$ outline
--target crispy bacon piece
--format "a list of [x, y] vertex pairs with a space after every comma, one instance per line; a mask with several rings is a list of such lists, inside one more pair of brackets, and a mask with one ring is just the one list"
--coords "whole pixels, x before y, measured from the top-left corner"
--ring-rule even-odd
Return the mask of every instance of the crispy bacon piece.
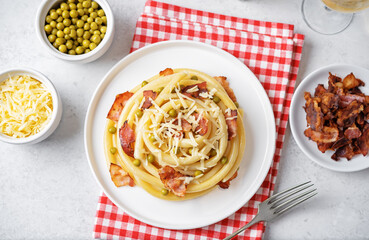
[[160, 71], [159, 75], [161, 76], [165, 76], [169, 75], [174, 74], [174, 73], [173, 69], [169, 68], [167, 68], [165, 69], [161, 71]]
[[337, 128], [327, 127], [323, 127], [323, 130], [321, 131], [315, 131], [311, 129], [313, 128], [309, 128], [304, 131], [305, 136], [312, 140], [316, 142], [323, 143], [331, 143], [337, 141], [339, 137], [339, 131]]
[[323, 114], [319, 105], [318, 101], [313, 99], [310, 94], [309, 92], [304, 92], [304, 97], [306, 101], [305, 108], [307, 124], [315, 131], [319, 131], [322, 130], [323, 126]]
[[108, 118], [116, 122], [119, 120], [120, 113], [121, 113], [126, 103], [130, 98], [133, 94], [133, 93], [127, 91], [127, 92], [122, 93], [117, 95], [113, 104], [107, 116], [107, 118]]
[[215, 76], [214, 79], [216, 79], [223, 87], [233, 102], [237, 102], [237, 101], [236, 97], [232, 88], [230, 88], [229, 83], [227, 80], [227, 78], [223, 76]]
[[135, 140], [135, 134], [133, 130], [130, 127], [127, 120], [126, 120], [121, 128], [120, 127], [119, 134], [120, 141], [124, 152], [129, 156], [132, 157], [134, 157], [134, 147], [133, 147]]
[[[200, 98], [200, 93], [207, 92], [207, 86], [206, 82], [201, 82], [201, 83], [187, 86], [182, 89], [181, 88], [181, 93], [188, 97], [196, 98]], [[190, 89], [194, 88], [196, 85], [198, 88], [198, 90], [193, 92], [186, 92]]]
[[232, 177], [225, 182], [220, 181], [218, 184], [221, 188], [226, 189], [228, 189], [230, 185], [230, 182], [237, 177], [237, 173], [238, 175], [237, 170]]
[[237, 110], [230, 110], [232, 111], [228, 112], [225, 114], [227, 127], [228, 129], [228, 141], [235, 137], [237, 134], [237, 114], [238, 114]]
[[[183, 131], [187, 132], [192, 130], [192, 125], [186, 120], [182, 118], [181, 121], [181, 126]], [[179, 121], [177, 118], [174, 122], [173, 120], [173, 124], [178, 125]]]
[[353, 73], [351, 73], [345, 77], [342, 82], [343, 82], [343, 87], [346, 89], [351, 89], [359, 86], [363, 86], [364, 84], [364, 82], [359, 79], [356, 78]]
[[160, 169], [159, 170], [159, 175], [161, 180], [166, 188], [172, 191], [175, 195], [180, 197], [184, 197], [187, 189], [187, 185], [184, 180], [185, 175], [184, 175], [177, 171], [173, 168], [169, 166], [165, 166]]
[[361, 154], [365, 156], [368, 154], [369, 150], [369, 123], [366, 122], [366, 123], [362, 131], [362, 135], [358, 138], [357, 143], [359, 149], [360, 149]]
[[203, 116], [202, 115], [201, 119], [197, 119], [199, 118], [199, 114], [198, 113], [194, 113], [195, 119], [199, 121], [199, 126], [196, 127], [195, 132], [202, 136], [206, 134], [208, 130], [208, 119], [207, 119]]
[[[145, 90], [144, 92], [143, 90], [143, 95], [145, 99], [145, 100], [142, 106], [142, 109], [147, 109], [151, 107], [152, 106], [152, 102], [151, 100], [153, 100], [155, 100], [157, 96], [157, 92], [150, 90]], [[151, 99], [150, 101], [150, 97]]]
[[352, 139], [359, 138], [361, 135], [362, 134], [360, 129], [354, 124], [348, 128], [344, 131], [344, 135], [347, 139], [351, 140]]
[[114, 183], [116, 187], [127, 186], [131, 186], [131, 187], [135, 186], [135, 184], [133, 180], [129, 175], [127, 172], [126, 172], [118, 165], [111, 163], [110, 166], [110, 172], [111, 178]]
[[369, 120], [369, 97], [362, 93], [359, 87], [364, 86], [364, 82], [356, 78], [352, 72], [343, 79], [329, 73], [328, 82], [328, 90], [321, 84], [317, 85], [313, 98], [308, 92], [304, 95], [306, 102], [304, 108], [307, 115], [306, 117], [309, 128], [305, 130], [304, 134], [312, 140], [316, 142], [319, 150], [323, 153], [328, 150], [334, 150], [335, 152], [331, 157], [335, 160], [342, 158], [350, 159], [357, 154], [367, 155], [369, 151], [369, 123], [365, 121]]

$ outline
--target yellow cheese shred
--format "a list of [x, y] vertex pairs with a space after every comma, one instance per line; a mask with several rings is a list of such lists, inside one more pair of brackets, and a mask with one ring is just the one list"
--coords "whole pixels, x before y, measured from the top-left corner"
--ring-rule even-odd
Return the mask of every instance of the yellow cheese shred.
[[50, 91], [39, 81], [27, 75], [19, 75], [11, 77], [0, 83], [0, 132], [6, 135], [16, 138], [24, 138], [35, 134], [41, 131], [48, 123], [52, 115], [53, 107], [52, 97]]

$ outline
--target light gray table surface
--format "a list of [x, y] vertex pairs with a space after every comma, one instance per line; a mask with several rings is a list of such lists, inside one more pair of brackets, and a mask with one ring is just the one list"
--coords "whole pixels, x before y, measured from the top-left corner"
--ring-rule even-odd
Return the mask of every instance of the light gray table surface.
[[[55, 133], [46, 140], [35, 145], [25, 146], [18, 146], [0, 143], [0, 239], [91, 239], [98, 197], [101, 191], [89, 168], [84, 149], [83, 130], [85, 116], [89, 102], [96, 87], [106, 73], [112, 66], [129, 53], [136, 21], [143, 10], [145, 0], [108, 0], [112, 7], [116, 23], [116, 34], [112, 45], [106, 54], [96, 61], [86, 64], [75, 64], [62, 61], [48, 54], [40, 44], [35, 32], [34, 23], [40, 0], [0, 0], [0, 71], [21, 66], [33, 68], [42, 72], [53, 81], [62, 98], [64, 110], [61, 122]], [[338, 173], [320, 167], [307, 158], [298, 147], [288, 127], [283, 149], [276, 186], [276, 191], [284, 189], [308, 179], [315, 183], [319, 191], [319, 196], [267, 225], [264, 239], [362, 239], [369, 238], [369, 170], [352, 173]], [[345, 32], [331, 36], [320, 35], [309, 29], [303, 21], [300, 10], [301, 0], [188, 0], [176, 0], [170, 2], [188, 7], [241, 17], [294, 24], [296, 32], [304, 34], [306, 38], [297, 83], [317, 68], [334, 63], [347, 63], [369, 68], [369, 9], [356, 15], [353, 22]], [[369, 85], [369, 77], [365, 80]]]

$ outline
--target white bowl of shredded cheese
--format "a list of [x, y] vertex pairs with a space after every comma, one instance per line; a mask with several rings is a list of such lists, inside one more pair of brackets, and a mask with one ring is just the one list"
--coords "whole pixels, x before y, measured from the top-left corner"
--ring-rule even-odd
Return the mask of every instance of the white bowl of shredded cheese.
[[52, 134], [57, 127], [60, 121], [62, 113], [62, 105], [60, 97], [51, 81], [45, 76], [39, 72], [31, 69], [12, 69], [0, 73], [0, 140], [4, 142], [15, 144], [27, 144], [40, 142]]

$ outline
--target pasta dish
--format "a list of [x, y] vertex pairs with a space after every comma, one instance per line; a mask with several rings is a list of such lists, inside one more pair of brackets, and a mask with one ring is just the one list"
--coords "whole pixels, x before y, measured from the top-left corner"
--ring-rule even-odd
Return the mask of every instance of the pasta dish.
[[182, 200], [194, 198], [203, 195], [217, 187], [228, 188], [232, 179], [236, 177], [245, 147], [245, 134], [241, 110], [238, 105], [237, 100], [225, 77], [212, 77], [199, 71], [190, 69], [175, 69], [167, 68], [129, 91], [117, 95], [108, 115], [104, 133], [104, 150], [112, 180], [117, 187], [138, 185], [151, 194], [156, 197], [168, 200]]

